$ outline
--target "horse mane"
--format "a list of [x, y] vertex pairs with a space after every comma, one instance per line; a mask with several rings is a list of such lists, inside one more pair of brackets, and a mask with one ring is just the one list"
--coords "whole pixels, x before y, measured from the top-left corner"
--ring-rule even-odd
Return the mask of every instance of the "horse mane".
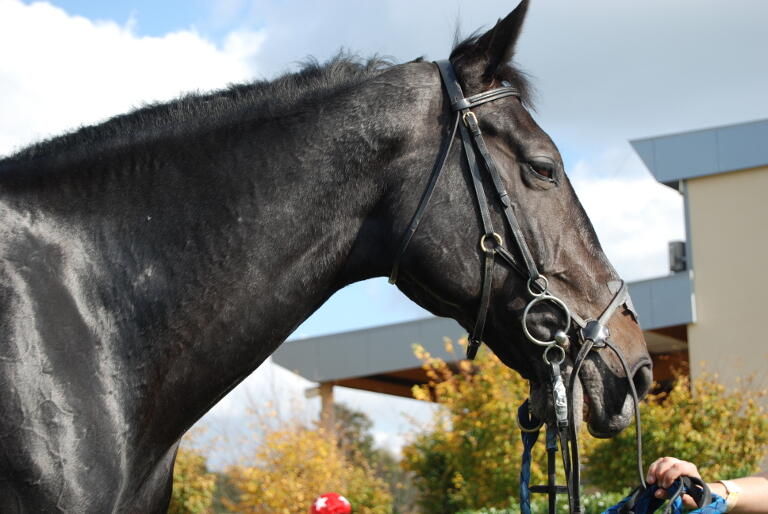
[[285, 114], [297, 106], [315, 102], [339, 91], [356, 85], [394, 65], [392, 61], [376, 56], [364, 60], [343, 50], [323, 64], [311, 57], [301, 63], [300, 71], [284, 74], [273, 80], [258, 80], [248, 83], [234, 84], [224, 89], [208, 93], [192, 92], [168, 102], [146, 104], [128, 113], [115, 116], [97, 125], [85, 126], [68, 133], [35, 143], [0, 161], [6, 164], [28, 162], [64, 154], [69, 157], [80, 158], [105, 150], [123, 147], [127, 145], [150, 141], [167, 136], [173, 137]]
[[[311, 57], [302, 62], [298, 72], [284, 74], [273, 80], [258, 80], [247, 83], [233, 84], [226, 88], [208, 93], [192, 92], [168, 102], [148, 103], [128, 113], [115, 116], [99, 124], [81, 127], [67, 133], [34, 143], [5, 158], [0, 158], [0, 164], [6, 165], [28, 163], [54, 157], [65, 161], [84, 159], [103, 152], [164, 138], [172, 138], [287, 114], [298, 106], [311, 104], [364, 81], [395, 65], [393, 61], [377, 56], [365, 59], [342, 50], [323, 64]], [[501, 79], [507, 80], [520, 90], [522, 101], [531, 107], [532, 89], [525, 73], [512, 66], [504, 66]], [[472, 45], [478, 36], [474, 34], [455, 44], [451, 57]]]

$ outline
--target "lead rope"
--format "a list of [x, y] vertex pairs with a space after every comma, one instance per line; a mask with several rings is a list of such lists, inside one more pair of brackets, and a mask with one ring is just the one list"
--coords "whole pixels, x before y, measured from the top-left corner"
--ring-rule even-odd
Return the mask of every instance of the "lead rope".
[[[556, 495], [567, 493], [569, 498], [569, 509], [572, 514], [583, 514], [580, 492], [580, 464], [579, 449], [573, 404], [573, 393], [575, 386], [575, 380], [588, 353], [595, 347], [607, 347], [617, 355], [628, 378], [633, 401], [636, 427], [637, 470], [641, 490], [646, 488], [642, 455], [642, 432], [638, 396], [624, 355], [607, 339], [597, 345], [591, 340], [585, 340], [574, 362], [567, 393], [562, 381], [559, 362], [550, 363], [555, 411], [556, 430], [547, 425], [548, 486], [529, 486], [532, 448], [538, 437], [540, 424], [534, 428], [529, 426], [535, 422], [529, 412], [529, 400], [525, 402], [518, 411], [518, 420], [524, 444], [521, 469], [520, 496], [522, 514], [530, 514], [530, 493], [547, 493], [549, 497], [549, 513], [556, 514]], [[555, 473], [555, 461], [554, 454], [557, 450], [557, 446], [551, 444], [555, 432], [560, 442], [567, 487], [557, 486], [554, 481]]]
[[[571, 465], [573, 482], [580, 484], [579, 448], [572, 404], [573, 394], [576, 377], [589, 351], [597, 345], [588, 339], [583, 345], [574, 363], [574, 367], [569, 382], [569, 389], [571, 393], [569, 397], [569, 411], [571, 452], [572, 456]], [[636, 431], [636, 460], [639, 482], [642, 489], [647, 489], [645, 478], [642, 451], [642, 433], [639, 398], [626, 361], [623, 355], [607, 338], [601, 344], [613, 351], [621, 363], [629, 382], [631, 395], [633, 400]], [[581, 513], [579, 488], [574, 489], [574, 513]]]

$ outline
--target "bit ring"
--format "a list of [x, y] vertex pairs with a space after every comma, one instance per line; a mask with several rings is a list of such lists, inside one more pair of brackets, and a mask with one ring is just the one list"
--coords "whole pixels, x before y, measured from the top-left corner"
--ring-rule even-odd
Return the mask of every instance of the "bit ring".
[[557, 340], [545, 341], [540, 340], [533, 336], [528, 329], [527, 318], [532, 307], [538, 303], [545, 301], [550, 301], [561, 307], [566, 315], [565, 327], [561, 330], [567, 333], [572, 321], [571, 314], [566, 304], [561, 300], [555, 296], [542, 294], [533, 298], [526, 307], [523, 313], [522, 326], [525, 336], [532, 342], [540, 346], [557, 346]]
[[[548, 279], [543, 275], [539, 275], [536, 279], [529, 278], [527, 281], [527, 287], [529, 294], [534, 297], [541, 297], [547, 294], [548, 286]], [[541, 292], [536, 293], [533, 289], [534, 284], [542, 289]], [[543, 280], [543, 285], [539, 285], [539, 280]]]
[[[547, 365], [554, 364], [560, 365], [565, 359], [566, 354], [564, 349], [560, 346], [554, 344], [547, 347], [544, 351], [542, 357], [544, 361]], [[560, 351], [560, 358], [557, 360], [551, 360], [548, 358], [548, 354], [552, 349], [556, 349]]]

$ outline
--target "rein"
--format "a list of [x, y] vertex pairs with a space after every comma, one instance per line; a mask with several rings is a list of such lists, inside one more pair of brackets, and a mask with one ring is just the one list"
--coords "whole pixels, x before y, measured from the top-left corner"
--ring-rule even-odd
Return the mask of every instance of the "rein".
[[[543, 348], [542, 357], [550, 371], [555, 419], [547, 426], [547, 440], [549, 485], [528, 487], [527, 481], [521, 480], [521, 497], [524, 509], [531, 492], [546, 492], [549, 496], [550, 512], [555, 513], [556, 494], [568, 494], [570, 511], [574, 514], [581, 514], [579, 452], [573, 406], [573, 394], [576, 377], [590, 351], [608, 348], [617, 355], [626, 373], [634, 403], [637, 437], [638, 472], [642, 489], [646, 488], [643, 471], [639, 401], [627, 362], [617, 347], [609, 341], [610, 333], [606, 323], [621, 305], [636, 317], [624, 281], [618, 282], [613, 298], [597, 319], [585, 319], [572, 312], [564, 301], [550, 292], [547, 278], [540, 274], [515, 214], [513, 202], [504, 185], [502, 177], [482, 135], [474, 107], [510, 96], [520, 97], [519, 91], [506, 82], [500, 87], [468, 97], [464, 96], [451, 63], [444, 60], [436, 62], [453, 114], [448, 137], [442, 148], [416, 210], [401, 240], [395, 256], [389, 280], [392, 285], [397, 281], [401, 261], [413, 236], [420, 225], [458, 133], [461, 138], [483, 229], [479, 244], [483, 257], [483, 272], [479, 307], [467, 350], [467, 359], [474, 359], [482, 341], [491, 295], [496, 256], [527, 280], [527, 290], [531, 297], [523, 313], [522, 328], [526, 339]], [[529, 330], [527, 320], [532, 307], [543, 302], [552, 303], [565, 313], [565, 324], [550, 341], [538, 340]], [[504, 239], [494, 228], [483, 183], [482, 168], [486, 171], [493, 185], [497, 201], [501, 206], [504, 221], [522, 263], [504, 246]], [[527, 468], [530, 475], [530, 452], [543, 423], [530, 417], [527, 399], [519, 412], [518, 419], [524, 438], [526, 451], [523, 456], [523, 474]], [[578, 331], [579, 350], [575, 358], [566, 389], [561, 366], [570, 345], [569, 331]], [[568, 486], [558, 486], [555, 482], [555, 465], [558, 439]]]

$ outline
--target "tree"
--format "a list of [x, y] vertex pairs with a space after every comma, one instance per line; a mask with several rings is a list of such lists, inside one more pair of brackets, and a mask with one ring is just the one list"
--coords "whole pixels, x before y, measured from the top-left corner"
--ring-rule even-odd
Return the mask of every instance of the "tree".
[[[424, 428], [404, 450], [403, 466], [415, 474], [420, 496], [419, 505], [425, 514], [451, 513], [475, 509], [510, 509], [497, 512], [514, 512], [517, 501], [521, 445], [515, 419], [517, 407], [527, 395], [528, 386], [524, 380], [505, 366], [489, 351], [482, 352], [473, 363], [457, 359], [458, 364], [452, 365], [431, 356], [419, 346], [415, 351], [429, 377], [429, 384], [413, 388], [416, 399], [437, 401], [440, 407], [430, 426]], [[680, 375], [669, 392], [650, 396], [641, 406], [646, 464], [658, 457], [670, 455], [696, 462], [705, 478], [714, 479], [754, 472], [768, 450], [768, 415], [759, 400], [766, 392], [755, 392], [748, 384], [729, 390], [717, 382], [716, 377], [704, 376], [691, 383], [686, 376]], [[592, 439], [583, 429], [580, 436], [585, 481], [591, 488], [611, 493], [611, 497], [636, 485], [635, 446], [634, 427], [630, 427], [612, 440]], [[545, 453], [540, 443], [534, 451], [531, 483], [544, 483]], [[598, 495], [588, 498], [598, 513], [606, 498]], [[453, 345], [446, 339], [447, 350], [452, 353]]]
[[238, 491], [238, 499], [236, 503], [229, 502], [228, 508], [234, 512], [297, 514], [306, 514], [310, 504], [319, 495], [331, 491], [341, 493], [351, 501], [355, 514], [388, 514], [392, 508], [392, 500], [386, 484], [375, 475], [371, 467], [365, 463], [350, 461], [340, 448], [335, 437], [320, 429], [311, 429], [299, 424], [268, 430], [265, 435], [264, 442], [257, 450], [251, 466], [234, 466], [228, 469], [231, 482]]
[[173, 486], [171, 502], [168, 510], [169, 514], [200, 514], [209, 512], [211, 507], [216, 486], [216, 475], [207, 471], [205, 457], [198, 451], [191, 449], [180, 448], [177, 454], [173, 472]]
[[363, 461], [371, 463], [379, 459], [381, 454], [381, 450], [376, 449], [371, 431], [373, 423], [363, 412], [352, 409], [341, 403], [334, 403], [335, 430], [339, 447], [350, 461]]
[[[438, 401], [440, 407], [431, 425], [418, 434], [413, 442], [404, 448], [404, 467], [415, 474], [420, 496], [419, 505], [425, 514], [442, 514], [484, 507], [507, 507], [518, 494], [520, 461], [522, 446], [516, 420], [517, 408], [528, 395], [527, 382], [500, 362], [490, 351], [481, 352], [475, 361], [460, 360], [455, 367], [440, 359], [433, 357], [418, 345], [414, 350], [429, 378], [429, 384], [414, 387], [414, 395], [417, 399]], [[544, 483], [545, 452], [539, 448], [532, 466], [533, 483]], [[453, 344], [446, 338], [446, 349], [453, 354]]]
[[376, 447], [371, 430], [374, 424], [363, 412], [352, 409], [342, 403], [338, 403], [333, 406], [339, 447], [349, 461], [361, 465], [368, 465], [377, 477], [387, 484], [393, 500], [393, 514], [413, 512], [417, 492], [412, 484], [411, 474], [403, 470], [398, 459], [388, 450]]

